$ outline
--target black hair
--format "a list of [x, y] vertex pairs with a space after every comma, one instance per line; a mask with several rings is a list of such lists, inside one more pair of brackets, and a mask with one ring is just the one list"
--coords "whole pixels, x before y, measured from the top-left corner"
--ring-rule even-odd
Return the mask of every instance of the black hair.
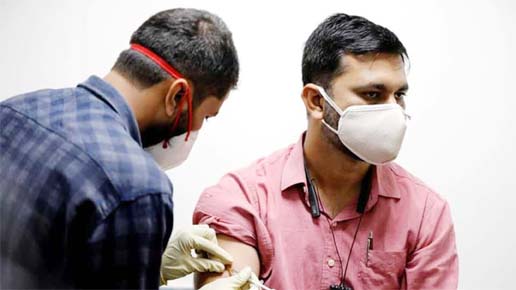
[[[132, 35], [130, 43], [140, 44], [161, 57], [195, 85], [194, 103], [200, 103], [205, 96], [212, 95], [222, 99], [231, 89], [235, 87], [238, 80], [239, 64], [236, 50], [234, 46], [231, 33], [223, 21], [217, 16], [206, 11], [194, 9], [186, 9], [180, 8], [160, 12], [152, 16], [139, 27]], [[113, 69], [132, 81], [140, 88], [147, 88], [160, 82], [171, 76], [151, 60], [137, 51], [127, 49], [120, 53]]]
[[386, 53], [399, 54], [402, 58], [404, 62], [408, 57], [406, 49], [401, 42], [393, 32], [362, 17], [340, 13], [329, 17], [325, 20], [312, 32], [305, 45], [302, 62], [302, 76], [303, 84], [314, 83], [319, 85], [326, 89], [330, 89], [332, 80], [344, 72], [344, 68], [341, 64], [341, 57], [346, 54], [357, 55], [361, 55], [371, 53]]

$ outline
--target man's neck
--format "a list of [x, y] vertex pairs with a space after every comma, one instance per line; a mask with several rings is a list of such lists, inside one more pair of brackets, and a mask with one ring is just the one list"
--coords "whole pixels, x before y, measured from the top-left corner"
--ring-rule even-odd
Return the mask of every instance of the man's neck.
[[146, 106], [143, 105], [142, 101], [147, 99], [148, 102], [149, 98], [146, 98], [147, 92], [136, 87], [127, 79], [117, 72], [112, 70], [106, 75], [103, 79], [117, 90], [123, 97], [129, 106], [133, 113], [136, 119], [140, 132], [142, 132], [149, 124], [151, 119], [147, 115], [144, 109]]
[[370, 165], [364, 162], [355, 159], [337, 148], [332, 144], [322, 135], [318, 131], [309, 129], [305, 135], [304, 150], [306, 165], [311, 176], [315, 181], [318, 193], [324, 208], [329, 215], [333, 218], [345, 207], [356, 201], [361, 189], [362, 182]]

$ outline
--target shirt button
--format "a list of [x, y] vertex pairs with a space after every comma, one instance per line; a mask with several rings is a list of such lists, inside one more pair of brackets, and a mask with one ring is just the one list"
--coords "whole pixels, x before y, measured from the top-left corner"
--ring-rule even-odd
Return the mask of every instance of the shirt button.
[[330, 268], [334, 266], [335, 265], [335, 261], [332, 259], [328, 259], [327, 263]]
[[336, 228], [338, 224], [337, 222], [332, 222], [331, 225], [333, 228]]

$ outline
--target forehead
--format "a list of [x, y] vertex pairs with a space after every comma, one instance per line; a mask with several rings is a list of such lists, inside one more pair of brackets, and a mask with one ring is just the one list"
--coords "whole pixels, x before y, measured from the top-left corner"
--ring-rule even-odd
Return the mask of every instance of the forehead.
[[382, 84], [388, 87], [401, 87], [407, 84], [405, 69], [405, 65], [404, 61], [400, 55], [383, 53], [374, 53], [376, 54], [353, 55], [344, 55], [341, 59], [341, 68], [343, 68], [343, 72], [333, 80], [333, 87], [347, 86], [349, 87], [356, 86], [362, 86], [373, 83], [376, 84]]

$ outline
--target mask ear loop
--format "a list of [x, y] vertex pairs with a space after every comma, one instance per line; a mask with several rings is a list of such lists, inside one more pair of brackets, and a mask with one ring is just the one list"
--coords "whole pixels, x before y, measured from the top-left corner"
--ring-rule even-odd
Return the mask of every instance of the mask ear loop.
[[[323, 88], [317, 85], [314, 86], [316, 86], [319, 93], [323, 98], [323, 100], [331, 106], [339, 115], [340, 116], [342, 116], [343, 112], [337, 104], [331, 99]], [[322, 122], [323, 124], [334, 133], [338, 135], [338, 131], [327, 123], [323, 117]]]
[[[179, 112], [178, 113], [174, 121], [171, 131], [173, 131], [177, 128], [181, 114], [181, 109], [183, 108], [183, 104], [187, 101], [188, 115], [188, 125], [187, 134], [185, 138], [185, 142], [187, 142], [189, 138], [191, 131], [192, 131], [193, 121], [192, 97], [191, 96], [189, 87], [187, 87], [186, 90], [185, 94], [181, 99], [179, 102], [178, 107]], [[164, 149], [168, 148], [170, 138], [169, 138], [163, 142], [163, 147]]]
[[[169, 74], [177, 79], [183, 78], [182, 74], [175, 69], [158, 55], [151, 50], [139, 44], [135, 43], [131, 43], [130, 46], [131, 49], [139, 52], [146, 56], [152, 60]], [[187, 100], [188, 108], [188, 128], [187, 135], [184, 142], [188, 141], [192, 129], [193, 115], [192, 98], [189, 87], [187, 86], [185, 94], [180, 101], [178, 105], [179, 111], [183, 106], [184, 101]], [[173, 131], [177, 126], [179, 121], [180, 113], [177, 116], [175, 121], [171, 130]], [[163, 148], [168, 148], [170, 138], [165, 140], [163, 144]]]
[[330, 105], [340, 116], [344, 113], [342, 109], [336, 104], [334, 100], [330, 97], [329, 96], [323, 88], [317, 85], [316, 86], [320, 94]]

